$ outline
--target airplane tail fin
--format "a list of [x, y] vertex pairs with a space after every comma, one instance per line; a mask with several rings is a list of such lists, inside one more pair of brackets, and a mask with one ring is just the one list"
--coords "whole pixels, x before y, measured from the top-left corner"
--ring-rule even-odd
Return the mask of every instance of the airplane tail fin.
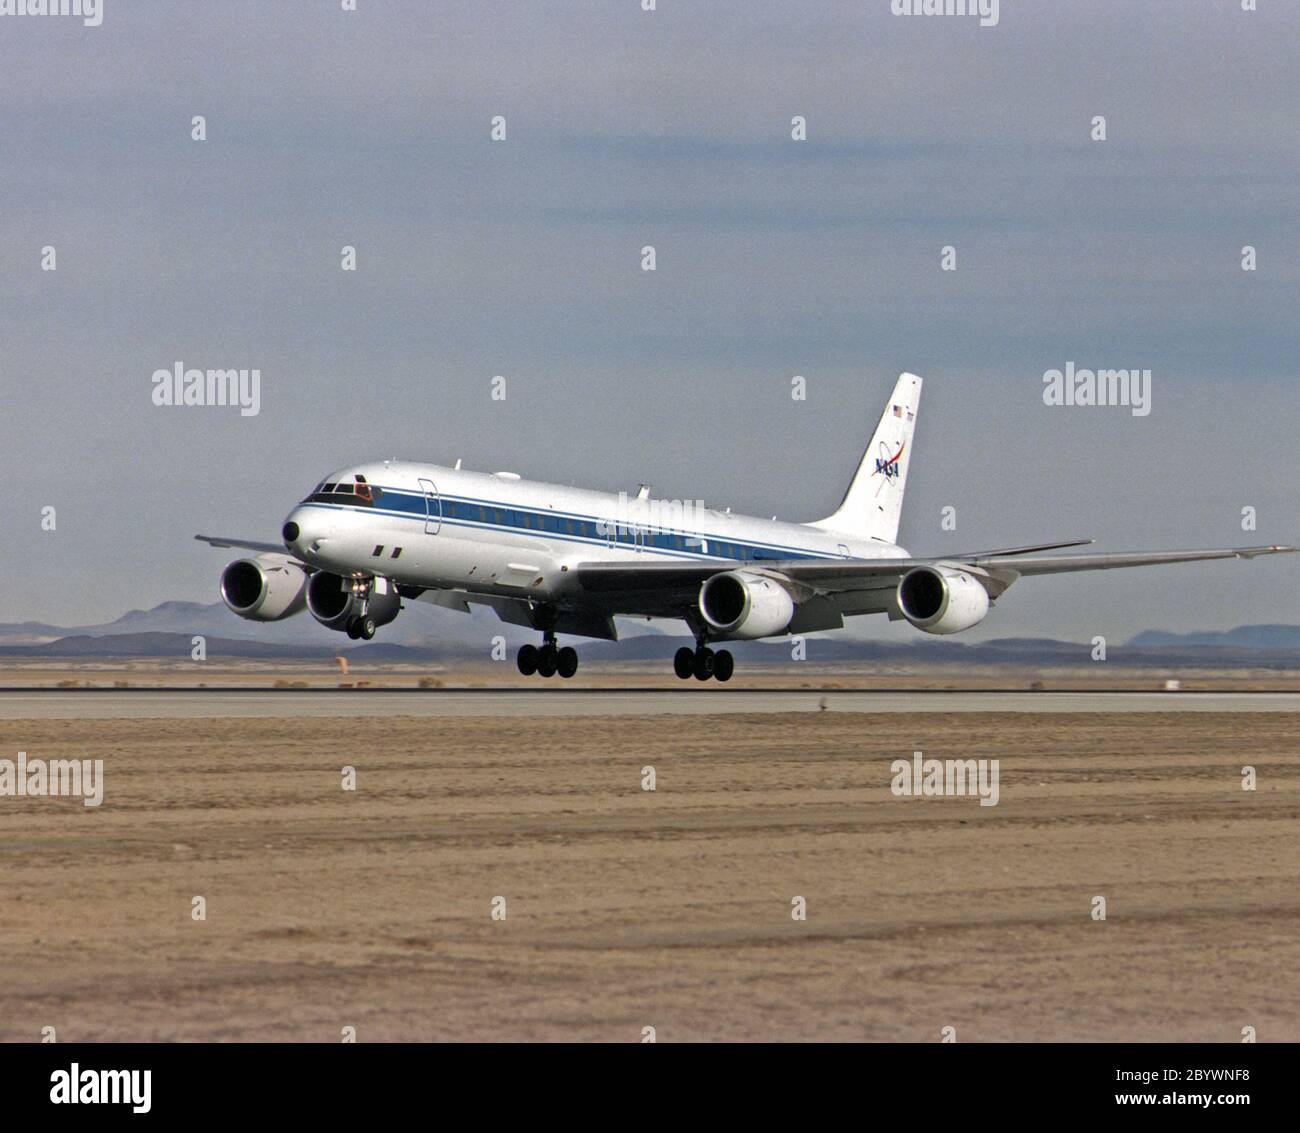
[[899, 378], [858, 468], [837, 510], [831, 515], [813, 522], [811, 526], [860, 538], [872, 538], [891, 543], [896, 541], [908, 471], [912, 455], [912, 444], [923, 379], [913, 374], [903, 373]]

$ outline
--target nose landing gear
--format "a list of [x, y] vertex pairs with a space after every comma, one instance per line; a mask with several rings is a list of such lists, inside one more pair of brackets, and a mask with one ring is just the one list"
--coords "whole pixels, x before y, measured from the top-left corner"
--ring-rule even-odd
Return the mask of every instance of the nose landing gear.
[[579, 663], [577, 651], [571, 646], [557, 647], [554, 634], [547, 631], [541, 648], [528, 644], [520, 647], [517, 656], [517, 666], [521, 675], [530, 676], [535, 673], [545, 678], [558, 674], [561, 678], [568, 679], [576, 674]]
[[354, 640], [371, 640], [375, 636], [377, 625], [373, 617], [367, 616], [351, 616], [346, 623], [346, 630], [348, 637]]

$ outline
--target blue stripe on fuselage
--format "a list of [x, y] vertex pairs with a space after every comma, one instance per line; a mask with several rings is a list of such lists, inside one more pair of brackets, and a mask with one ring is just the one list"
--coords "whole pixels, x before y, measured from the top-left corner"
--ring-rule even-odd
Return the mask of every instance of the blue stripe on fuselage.
[[[624, 548], [648, 553], [714, 559], [761, 561], [765, 558], [838, 559], [841, 555], [813, 550], [698, 533], [689, 534], [644, 531], [642, 543], [636, 543], [629, 527], [619, 525], [613, 542], [595, 526], [615, 522], [606, 518], [549, 509], [528, 508], [492, 500], [439, 494], [442, 524], [485, 530], [500, 530], [584, 545]], [[375, 485], [378, 499], [369, 506], [305, 501], [300, 506], [382, 515], [426, 522], [425, 494]], [[686, 546], [687, 538], [707, 541], [710, 551]]]

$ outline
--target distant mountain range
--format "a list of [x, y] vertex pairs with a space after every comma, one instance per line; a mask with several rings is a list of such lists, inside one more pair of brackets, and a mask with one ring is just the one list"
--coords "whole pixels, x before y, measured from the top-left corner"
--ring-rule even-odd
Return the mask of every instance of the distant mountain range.
[[[236, 617], [222, 604], [168, 601], [148, 610], [134, 610], [105, 625], [62, 627], [36, 622], [0, 624], [0, 658], [52, 659], [123, 657], [189, 657], [194, 635], [205, 637], [208, 658], [287, 659], [326, 658], [341, 654], [371, 661], [446, 661], [488, 657], [494, 637], [504, 637], [509, 648], [537, 638], [535, 632], [500, 622], [492, 611], [478, 606], [469, 616], [414, 602], [426, 615], [401, 617], [383, 629], [383, 639], [357, 644], [303, 616], [276, 623], [252, 623]], [[1091, 643], [1035, 638], [1011, 638], [969, 643], [925, 637], [902, 643], [838, 637], [810, 638], [806, 644], [807, 660], [814, 663], [863, 662], [913, 666], [942, 664], [1001, 665], [1066, 665], [1091, 663]], [[1267, 624], [1180, 634], [1147, 629], [1123, 644], [1112, 643], [1107, 656], [1111, 663], [1136, 666], [1300, 668], [1300, 625]], [[584, 660], [665, 660], [686, 638], [642, 622], [622, 621], [620, 642], [587, 642], [582, 648]], [[792, 658], [789, 641], [730, 643], [738, 658], [754, 663], [786, 663]]]
[[[187, 636], [202, 635], [210, 640], [236, 640], [280, 647], [316, 646], [323, 650], [335, 650], [340, 642], [348, 643], [346, 636], [324, 628], [308, 616], [302, 615], [277, 622], [261, 623], [239, 618], [219, 602], [209, 604], [170, 600], [147, 610], [132, 610], [110, 623], [63, 628], [40, 622], [0, 623], [0, 647], [23, 645], [38, 646], [69, 639], [177, 634]], [[479, 648], [495, 634], [503, 634], [511, 641], [532, 641], [536, 634], [521, 627], [506, 626], [488, 609], [476, 607], [469, 617], [421, 602], [408, 604], [424, 613], [420, 616], [402, 616], [382, 630], [385, 643], [429, 647], [458, 643]]]
[[1148, 629], [1132, 638], [1128, 645], [1141, 647], [1194, 646], [1225, 646], [1249, 649], [1266, 649], [1300, 651], [1300, 626], [1276, 624], [1242, 626], [1226, 631], [1206, 631], [1178, 634]]

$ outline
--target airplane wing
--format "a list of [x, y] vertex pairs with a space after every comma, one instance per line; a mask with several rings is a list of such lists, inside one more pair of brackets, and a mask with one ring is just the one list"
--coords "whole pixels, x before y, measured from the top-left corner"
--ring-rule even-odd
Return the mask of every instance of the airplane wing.
[[1254, 547], [1214, 549], [1185, 551], [1125, 553], [1097, 553], [1039, 558], [1027, 557], [1000, 557], [995, 560], [976, 560], [977, 564], [993, 569], [1013, 571], [1021, 575], [1030, 575], [1132, 567], [1214, 559], [1237, 558], [1250, 559], [1262, 555], [1296, 552], [1299, 548], [1287, 545], [1269, 545]]
[[922, 558], [783, 560], [697, 562], [692, 560], [663, 560], [644, 562], [588, 562], [574, 567], [579, 588], [590, 595], [602, 595], [613, 611], [661, 615], [669, 609], [683, 610], [695, 602], [700, 585], [712, 575], [735, 568], [775, 577], [789, 588], [797, 601], [892, 589], [909, 570], [924, 565], [964, 570], [976, 577], [995, 598], [1021, 576], [1232, 558], [1252, 558], [1262, 555], [1297, 551], [1295, 546], [1271, 545], [1254, 547], [1139, 553], [1100, 553], [1036, 557], [1018, 553], [1028, 548]]
[[250, 550], [265, 553], [287, 554], [284, 545], [218, 537], [214, 537], [198, 534], [193, 537], [199, 541], [203, 541], [216, 548], [230, 548]]

